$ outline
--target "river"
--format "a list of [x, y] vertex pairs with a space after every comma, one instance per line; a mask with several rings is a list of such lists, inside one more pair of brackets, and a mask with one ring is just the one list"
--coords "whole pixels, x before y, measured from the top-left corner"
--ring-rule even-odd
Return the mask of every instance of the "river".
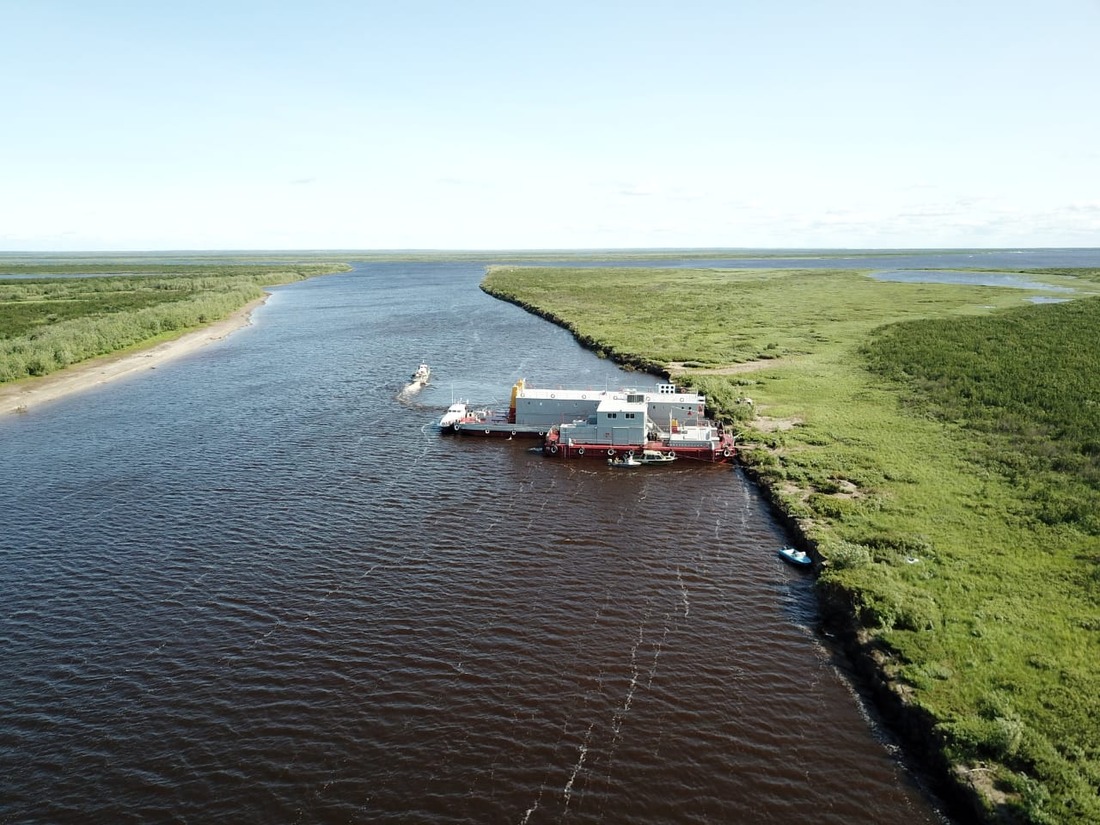
[[[544, 386], [653, 386], [654, 378], [624, 372], [580, 348], [566, 332], [477, 290], [484, 268], [476, 263], [357, 264], [353, 271], [278, 288], [249, 327], [184, 359], [0, 422], [0, 650], [0, 821], [7, 823], [128, 822], [577, 823], [942, 823], [814, 630], [819, 620], [808, 577], [776, 559], [784, 534], [752, 486], [729, 466], [656, 467], [624, 473], [593, 463], [553, 461], [529, 450], [531, 443], [443, 437], [430, 426], [453, 398], [501, 402], [516, 377]], [[433, 382], [411, 400], [398, 397], [407, 376], [421, 360], [433, 365]]]

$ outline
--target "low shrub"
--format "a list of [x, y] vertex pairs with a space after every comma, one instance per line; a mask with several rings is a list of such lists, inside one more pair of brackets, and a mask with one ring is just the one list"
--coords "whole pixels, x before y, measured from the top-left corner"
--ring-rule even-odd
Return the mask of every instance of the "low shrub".
[[[171, 275], [153, 265], [154, 276], [112, 276], [0, 281], [0, 382], [47, 374], [84, 360], [134, 346], [163, 335], [192, 329], [224, 317], [264, 293], [262, 287], [347, 268], [343, 265], [305, 265], [298, 268], [274, 270], [262, 265], [252, 265], [184, 268], [185, 274]], [[98, 264], [67, 266], [72, 272], [98, 268]]]

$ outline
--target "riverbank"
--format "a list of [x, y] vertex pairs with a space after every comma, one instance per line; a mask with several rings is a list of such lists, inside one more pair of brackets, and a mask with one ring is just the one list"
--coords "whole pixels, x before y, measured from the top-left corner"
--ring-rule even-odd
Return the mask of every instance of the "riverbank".
[[270, 297], [266, 295], [245, 305], [225, 318], [201, 328], [185, 332], [177, 337], [157, 342], [150, 346], [91, 359], [45, 376], [25, 379], [0, 385], [0, 415], [27, 412], [36, 407], [158, 366], [170, 360], [186, 356], [211, 343], [222, 339], [251, 323], [252, 313]]
[[[854, 270], [692, 271], [493, 269], [482, 284], [486, 292], [533, 310], [571, 330], [581, 344], [621, 363], [651, 371], [656, 364], [707, 394], [712, 413], [736, 424], [743, 437], [740, 455], [799, 543], [815, 557], [823, 613], [885, 717], [958, 806], [962, 818], [998, 822], [1096, 822], [1100, 766], [1100, 681], [1093, 665], [1100, 655], [1092, 563], [1100, 557], [1100, 541], [1088, 522], [1089, 506], [1066, 508], [1066, 478], [1035, 472], [1061, 436], [1038, 431], [1038, 411], [1090, 391], [1076, 377], [1082, 372], [1058, 347], [1097, 359], [1092, 313], [1034, 305], [1023, 290], [877, 282]], [[949, 418], [927, 407], [927, 393], [957, 379], [964, 405]], [[1063, 273], [1044, 276], [1082, 296], [1095, 293], [1097, 272]], [[946, 329], [966, 333], [946, 350], [925, 354], [919, 345], [928, 319], [941, 319], [925, 338], [945, 341]], [[1040, 376], [1048, 386], [1009, 414], [1014, 395], [997, 389], [1034, 386]], [[903, 327], [917, 330], [910, 340], [888, 351], [882, 330]], [[935, 368], [913, 386], [885, 375], [913, 375], [926, 362]], [[983, 384], [983, 367], [999, 364], [1014, 369]], [[1010, 436], [1018, 419], [1032, 441]], [[1090, 440], [1085, 438], [1079, 463], [1087, 470]], [[997, 432], [974, 429], [985, 416]], [[881, 364], [869, 370], [872, 351]]]

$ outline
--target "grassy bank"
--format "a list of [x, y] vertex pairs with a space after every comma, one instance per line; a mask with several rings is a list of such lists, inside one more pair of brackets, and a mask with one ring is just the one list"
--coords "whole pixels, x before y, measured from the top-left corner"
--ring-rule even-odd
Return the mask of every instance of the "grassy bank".
[[1100, 303], [1097, 271], [1045, 272], [1041, 280], [1078, 289], [1079, 300], [1066, 304], [1032, 305], [1020, 289], [878, 282], [858, 272], [834, 270], [572, 270], [501, 267], [490, 270], [483, 288], [562, 323], [600, 353], [646, 369], [678, 365], [745, 434], [743, 458], [820, 560], [818, 591], [882, 691], [884, 705], [903, 709], [895, 721], [990, 819], [1068, 823], [1100, 822], [1100, 522], [1100, 370]]
[[5, 262], [5, 270], [32, 276], [47, 271], [58, 277], [0, 278], [0, 383], [33, 376], [42, 376], [85, 360], [178, 335], [223, 318], [263, 294], [263, 288], [348, 268], [339, 264], [278, 265], [246, 263], [231, 265], [190, 264], [185, 266], [112, 261], [72, 263]]

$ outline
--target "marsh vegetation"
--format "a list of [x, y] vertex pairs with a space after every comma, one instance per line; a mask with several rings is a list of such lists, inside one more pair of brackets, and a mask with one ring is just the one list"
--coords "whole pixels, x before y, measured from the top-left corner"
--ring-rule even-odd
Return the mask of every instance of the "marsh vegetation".
[[1096, 823], [1100, 817], [1100, 481], [1100, 270], [1031, 271], [1030, 278], [1077, 290], [1071, 303], [1031, 304], [1025, 291], [992, 287], [878, 281], [851, 270], [681, 270], [494, 267], [483, 282], [486, 291], [555, 319], [599, 352], [646, 370], [681, 364], [687, 379], [709, 395], [716, 415], [742, 428], [742, 458], [821, 560], [818, 591], [833, 615], [849, 620], [850, 642], [885, 681], [890, 699], [905, 706], [905, 722], [941, 760], [941, 771], [993, 817], [1040, 823]]

